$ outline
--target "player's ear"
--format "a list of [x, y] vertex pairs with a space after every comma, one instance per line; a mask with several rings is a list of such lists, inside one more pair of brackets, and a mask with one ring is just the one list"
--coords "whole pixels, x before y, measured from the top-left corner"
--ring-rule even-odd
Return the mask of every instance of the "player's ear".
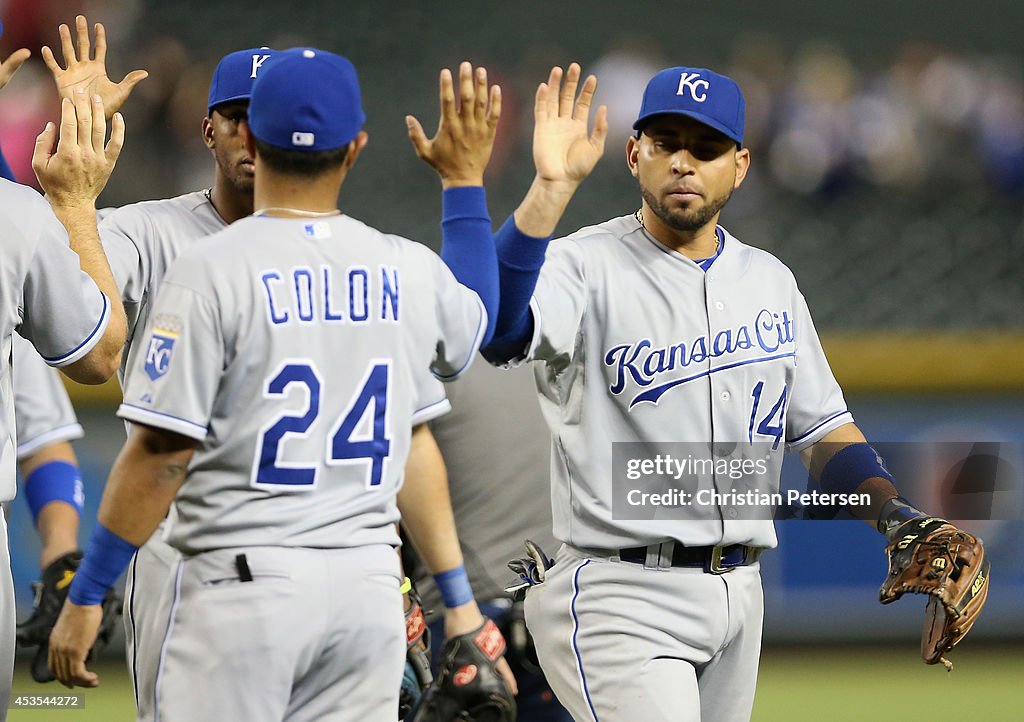
[[368, 136], [367, 132], [361, 130], [353, 140], [349, 143], [344, 162], [344, 167], [349, 170], [355, 162], [358, 156], [368, 143]]
[[627, 140], [626, 147], [626, 156], [627, 164], [633, 176], [638, 178], [638, 159], [640, 144], [640, 139], [634, 135], [630, 135]]
[[735, 152], [735, 159], [736, 175], [734, 183], [734, 189], [740, 187], [748, 171], [750, 162], [750, 156], [749, 149], [745, 148], [741, 148]]
[[210, 116], [205, 116], [202, 121], [202, 133], [203, 141], [208, 148], [212, 150], [214, 149], [215, 145], [213, 130], [213, 124]]

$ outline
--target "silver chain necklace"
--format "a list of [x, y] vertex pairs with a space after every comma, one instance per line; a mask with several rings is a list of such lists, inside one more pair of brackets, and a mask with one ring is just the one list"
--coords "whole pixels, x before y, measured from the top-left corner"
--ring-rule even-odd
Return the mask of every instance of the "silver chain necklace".
[[[646, 230], [643, 217], [642, 208], [636, 211], [634, 215], [640, 226]], [[717, 252], [720, 244], [720, 240], [716, 231], [715, 236], [715, 252]]]

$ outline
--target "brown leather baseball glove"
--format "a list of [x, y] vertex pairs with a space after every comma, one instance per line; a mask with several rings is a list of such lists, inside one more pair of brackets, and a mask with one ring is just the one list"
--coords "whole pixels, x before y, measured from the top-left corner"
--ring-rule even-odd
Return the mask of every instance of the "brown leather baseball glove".
[[988, 594], [990, 566], [981, 540], [940, 518], [922, 517], [905, 522], [889, 535], [886, 550], [889, 563], [889, 573], [880, 590], [880, 600], [884, 605], [895, 601], [907, 592], [928, 595], [921, 645], [922, 658], [928, 664], [942, 663], [949, 671], [953, 666], [945, 656], [969, 631], [981, 612]]
[[481, 627], [469, 633], [450, 638], [446, 642], [440, 656], [438, 674], [412, 713], [412, 722], [515, 722], [517, 711], [515, 699], [495, 666], [505, 651], [505, 642], [495, 623], [488, 619]]

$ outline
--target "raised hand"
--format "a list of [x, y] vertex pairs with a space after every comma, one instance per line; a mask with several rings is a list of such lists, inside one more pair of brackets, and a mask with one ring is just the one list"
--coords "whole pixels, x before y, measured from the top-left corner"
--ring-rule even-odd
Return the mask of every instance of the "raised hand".
[[[96, 199], [106, 184], [123, 146], [125, 127], [121, 113], [114, 113], [110, 140], [105, 145], [106, 123], [103, 104], [99, 95], [87, 96], [83, 89], [74, 91], [74, 102], [68, 99], [62, 100], [62, 115], [59, 130], [50, 121], [36, 140], [32, 161], [34, 171], [56, 215], [63, 221], [66, 211], [94, 205]], [[59, 139], [54, 152], [54, 142], [59, 132]]]
[[101, 22], [94, 25], [95, 39], [94, 57], [90, 57], [91, 49], [88, 23], [84, 16], [80, 15], [75, 18], [78, 49], [76, 53], [69, 27], [65, 23], [59, 26], [61, 45], [66, 68], [61, 68], [49, 46], [43, 46], [41, 53], [44, 62], [53, 75], [58, 93], [62, 99], [74, 100], [75, 90], [82, 89], [89, 96], [100, 95], [108, 120], [121, 108], [138, 82], [149, 76], [146, 70], [135, 70], [129, 73], [117, 84], [108, 79], [105, 65], [106, 51], [105, 29]]
[[417, 154], [437, 171], [445, 188], [460, 186], [482, 185], [484, 171], [490, 158], [501, 107], [500, 87], [496, 85], [489, 87], [485, 68], [477, 68], [475, 74], [470, 62], [462, 62], [459, 69], [459, 103], [456, 103], [452, 73], [447, 69], [441, 70], [439, 86], [441, 115], [438, 128], [433, 138], [427, 138], [419, 121], [413, 116], [406, 116], [409, 137]]
[[606, 106], [601, 106], [597, 112], [593, 131], [588, 134], [589, 114], [598, 79], [592, 75], [586, 77], [577, 99], [576, 95], [581, 73], [578, 63], [571, 63], [562, 86], [563, 69], [556, 66], [550, 72], [548, 81], [539, 85], [535, 98], [534, 119], [533, 153], [538, 179], [546, 182], [578, 185], [592, 170], [603, 153], [608, 127]]
[[563, 69], [556, 66], [551, 70], [547, 81], [539, 85], [535, 98], [534, 117], [533, 153], [536, 175], [526, 195], [514, 213], [515, 225], [524, 234], [538, 238], [546, 237], [553, 233], [571, 198], [581, 183], [590, 173], [603, 153], [608, 127], [606, 106], [598, 107], [592, 132], [588, 132], [590, 110], [597, 79], [592, 75], [585, 80], [577, 99], [576, 92], [579, 86], [580, 66], [573, 62], [566, 73], [563, 87]]
[[31, 54], [27, 48], [22, 48], [13, 52], [4, 60], [0, 64], [0, 88], [4, 88], [24, 62], [29, 58]]

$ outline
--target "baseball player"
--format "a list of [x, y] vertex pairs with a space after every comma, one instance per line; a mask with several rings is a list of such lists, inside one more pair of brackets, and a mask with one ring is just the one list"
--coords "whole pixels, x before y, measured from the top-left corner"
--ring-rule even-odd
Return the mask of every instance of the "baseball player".
[[[82, 438], [83, 432], [57, 371], [47, 365], [27, 340], [15, 334], [12, 346], [12, 378], [17, 446], [18, 470], [22, 480], [22, 489], [40, 539], [40, 580], [33, 585], [35, 594], [33, 614], [17, 626], [17, 645], [36, 649], [31, 665], [31, 674], [37, 682], [53, 681], [47, 665], [48, 637], [67, 592], [69, 576], [74, 574], [81, 556], [77, 540], [80, 517], [84, 503], [84, 493], [79, 466], [70, 440]], [[13, 172], [0, 148], [0, 177], [17, 183]], [[111, 607], [108, 627], [100, 631], [100, 638], [108, 637], [117, 614]], [[112, 594], [109, 604], [113, 605], [117, 600]]]
[[[170, 263], [186, 248], [253, 212], [253, 162], [237, 130], [247, 114], [251, 85], [275, 51], [266, 47], [228, 53], [218, 64], [211, 81], [207, 115], [202, 124], [203, 137], [215, 160], [215, 178], [212, 188], [169, 199], [131, 204], [108, 214], [100, 225], [101, 235], [116, 280], [124, 298], [129, 320], [129, 338], [121, 369], [122, 384], [135, 347], [135, 337], [146, 329], [153, 298]], [[154, 719], [155, 680], [161, 644], [166, 635], [178, 552], [165, 542], [159, 530], [130, 562], [126, 583], [124, 618], [128, 663], [139, 720]], [[447, 505], [447, 489], [444, 483], [443, 462], [428, 453], [434, 444], [425, 422], [449, 408], [439, 381], [425, 379], [439, 402], [417, 415], [410, 451], [410, 465], [419, 477], [418, 487], [432, 500], [428, 506], [418, 499], [405, 504], [407, 493], [398, 498], [404, 521], [414, 541], [429, 553], [428, 565], [431, 569], [448, 570], [462, 567], [462, 559], [452, 526], [448, 533], [440, 532], [437, 519]], [[108, 81], [105, 66], [105, 36], [102, 24], [95, 24], [96, 56], [90, 58], [88, 24], [82, 15], [76, 19], [78, 49], [77, 54], [66, 26], [60, 28], [65, 69], [49, 57], [47, 62], [61, 95], [83, 86], [103, 95], [109, 108], [118, 109], [145, 71], [133, 71], [118, 85]], [[455, 609], [446, 616], [450, 636], [476, 625], [475, 616]], [[499, 668], [514, 688], [514, 681], [503, 664]]]
[[[52, 577], [61, 578], [63, 567], [73, 572], [63, 561], [73, 558], [78, 548], [79, 520], [84, 503], [84, 493], [79, 467], [70, 441], [83, 435], [66, 391], [55, 370], [49, 367], [27, 341], [16, 335], [13, 339], [12, 374], [16, 428], [18, 469], [22, 480], [22, 491], [31, 512], [41, 543], [39, 566], [45, 584]], [[20, 645], [39, 647], [33, 666], [33, 673], [46, 679], [46, 636], [57, 615], [42, 625], [45, 629], [35, 628], [42, 617], [35, 613], [32, 618], [19, 625], [18, 641]], [[42, 599], [42, 589], [37, 596], [37, 613]]]
[[[15, 329], [33, 344], [45, 361], [84, 383], [101, 383], [115, 372], [126, 332], [123, 310], [95, 229], [95, 200], [110, 174], [123, 142], [124, 128], [120, 115], [115, 117], [110, 141], [104, 146], [106, 127], [101, 99], [78, 92], [74, 102], [63, 100], [60, 125], [48, 124], [37, 140], [32, 164], [49, 200], [49, 206], [34, 190], [0, 179], [0, 218], [5, 274], [0, 310], [3, 351], [0, 355], [0, 398], [5, 399], [0, 427], [4, 440], [0, 453], [0, 503], [14, 497], [16, 443], [11, 370], [12, 336]], [[15, 644], [14, 599], [4, 515], [0, 510], [0, 714], [4, 720], [9, 700]], [[0, 86], [5, 84], [14, 70], [0, 63]]]
[[[549, 437], [534, 396], [532, 375], [525, 369], [506, 372], [478, 362], [447, 389], [452, 411], [429, 422], [447, 469], [452, 505], [469, 579], [483, 613], [500, 625], [509, 646], [507, 657], [518, 682], [517, 719], [526, 722], [571, 722], [571, 717], [558, 702], [536, 664], [522, 619], [521, 603], [514, 604], [504, 591], [507, 574], [504, 563], [519, 552], [521, 539], [531, 539], [547, 549], [554, 546], [547, 479], [550, 462]], [[423, 569], [416, 581], [425, 609], [440, 609], [441, 599], [429, 575]], [[439, 622], [431, 622], [436, 659], [443, 636]], [[515, 418], [515, 426], [507, 427], [500, 420]]]
[[[867, 502], [848, 511], [917, 548], [925, 537], [905, 526], [939, 524], [898, 499], [889, 473], [856, 426], [824, 356], [804, 300], [790, 271], [772, 255], [742, 243], [718, 224], [720, 212], [747, 174], [751, 153], [743, 147], [744, 101], [737, 83], [705, 68], [673, 67], [650, 80], [626, 152], [627, 165], [640, 186], [641, 209], [547, 244], [555, 225], [540, 214], [518, 214], [496, 237], [502, 276], [498, 329], [484, 355], [496, 362], [535, 361], [539, 399], [553, 438], [552, 497], [555, 536], [564, 543], [553, 562], [536, 549], [518, 566], [526, 586], [526, 618], [544, 671], [558, 697], [577, 721], [743, 720], [751, 715], [761, 639], [762, 595], [757, 558], [777, 543], [770, 513], [740, 515], [731, 499], [677, 505], [670, 515], [656, 509], [644, 520], [627, 519], [616, 502], [627, 481], [613, 474], [615, 443], [682, 441], [728, 460], [771, 447], [800, 451], [823, 491]], [[534, 188], [569, 193], [577, 176], [569, 165], [538, 172]], [[708, 492], [728, 488], [732, 479], [717, 466], [700, 479]], [[580, 147], [595, 155], [584, 119], [574, 119]], [[569, 106], [576, 86], [570, 79], [550, 113]], [[767, 468], [777, 487], [775, 456]], [[984, 576], [975, 587], [988, 590]]]
[[[500, 106], [483, 73], [473, 76], [467, 63], [460, 72], [461, 109], [456, 111], [450, 73], [442, 77], [443, 119], [437, 137], [419, 148], [440, 174], [445, 188], [446, 256], [456, 275], [426, 248], [379, 232], [335, 210], [339, 188], [367, 141], [354, 68], [342, 57], [308, 47], [285, 52], [270, 61], [255, 80], [244, 137], [255, 164], [255, 213], [178, 257], [163, 281], [144, 342], [147, 353], [134, 357], [120, 414], [134, 426], [107, 485], [97, 527], [51, 640], [51, 667], [64, 683], [94, 685], [98, 680], [84, 665], [99, 596], [151, 535], [173, 498], [177, 514], [169, 521], [168, 542], [185, 555], [177, 567], [173, 612], [157, 682], [158, 712], [170, 719], [394, 719], [405, 653], [395, 500], [416, 415], [440, 401], [421, 394], [428, 367], [441, 378], [458, 377], [489, 332], [489, 310], [496, 308], [496, 265], [481, 185]], [[197, 678], [217, 695], [194, 695]]]
[[[121, 360], [119, 379], [124, 385], [126, 368], [136, 355], [135, 336], [142, 333], [148, 322], [151, 305], [166, 269], [182, 250], [252, 212], [253, 167], [238, 136], [238, 122], [244, 118], [253, 76], [272, 53], [268, 48], [230, 54], [217, 66], [211, 86], [208, 112], [202, 123], [203, 138], [216, 160], [213, 188], [163, 200], [142, 202], [109, 211], [100, 223], [100, 236], [128, 318], [127, 342]], [[128, 661], [139, 720], [153, 720], [153, 692], [159, 646], [166, 632], [174, 569], [179, 556], [157, 533], [132, 562], [126, 582], [123, 617]], [[95, 23], [94, 53], [90, 51], [89, 24], [84, 16], [76, 17], [77, 52], [68, 25], [59, 26], [64, 68], [56, 60], [48, 47], [42, 53], [60, 95], [67, 98], [79, 88], [102, 95], [108, 114], [115, 112], [129, 96], [135, 84], [148, 75], [136, 70], [116, 85], [108, 79], [105, 63], [106, 38], [103, 23]]]
[[[12, 369], [17, 440], [17, 457], [23, 492], [41, 542], [39, 580], [33, 584], [35, 596], [32, 614], [17, 626], [17, 641], [19, 646], [31, 648], [35, 651], [30, 667], [31, 677], [39, 683], [54, 680], [47, 664], [49, 634], [67, 595], [67, 587], [76, 571], [82, 554], [78, 544], [79, 523], [84, 503], [84, 493], [78, 462], [70, 441], [83, 435], [64, 387], [55, 369], [48, 367], [29, 342], [14, 335]], [[105, 646], [114, 630], [121, 601], [113, 590], [103, 602], [104, 617], [94, 654]]]
[[[68, 395], [55, 370], [47, 365], [28, 341], [19, 336], [14, 336], [12, 346], [12, 383], [14, 394], [15, 424], [17, 444], [16, 456], [23, 490], [41, 540], [40, 569], [44, 570], [54, 562], [78, 549], [77, 536], [80, 515], [84, 504], [84, 493], [78, 462], [70, 442], [83, 436], [83, 430], [76, 417]], [[12, 182], [16, 181], [0, 150], [0, 176]]]

